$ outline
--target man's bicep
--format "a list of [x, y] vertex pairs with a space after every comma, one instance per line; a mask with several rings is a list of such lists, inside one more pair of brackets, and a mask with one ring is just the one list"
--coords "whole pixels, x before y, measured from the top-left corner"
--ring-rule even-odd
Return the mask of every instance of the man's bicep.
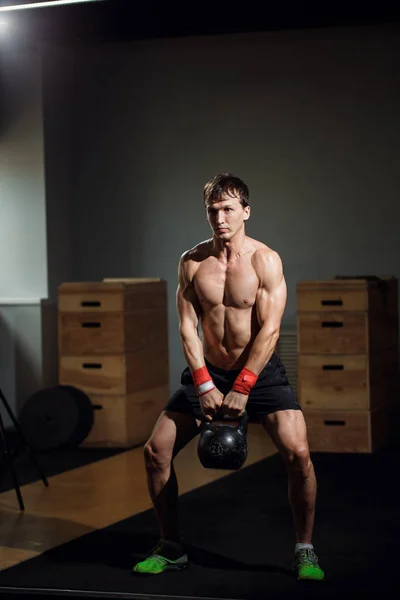
[[179, 282], [176, 295], [177, 309], [180, 327], [192, 326], [197, 330], [200, 314], [199, 303], [192, 283]]
[[282, 266], [282, 261], [275, 252], [273, 255], [266, 255], [261, 259], [260, 272], [260, 286], [257, 296], [257, 314], [260, 326], [265, 326], [274, 331], [279, 330], [283, 314], [286, 306], [287, 294], [287, 288]]

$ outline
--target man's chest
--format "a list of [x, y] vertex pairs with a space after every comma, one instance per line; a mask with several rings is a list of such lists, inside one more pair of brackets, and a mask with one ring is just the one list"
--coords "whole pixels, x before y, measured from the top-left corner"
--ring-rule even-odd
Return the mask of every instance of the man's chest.
[[222, 264], [217, 261], [210, 261], [201, 264], [197, 270], [194, 280], [196, 293], [203, 310], [209, 310], [216, 306], [223, 305], [227, 307], [246, 308], [254, 305], [259, 284], [258, 278], [251, 263], [250, 259], [234, 262], [233, 264]]

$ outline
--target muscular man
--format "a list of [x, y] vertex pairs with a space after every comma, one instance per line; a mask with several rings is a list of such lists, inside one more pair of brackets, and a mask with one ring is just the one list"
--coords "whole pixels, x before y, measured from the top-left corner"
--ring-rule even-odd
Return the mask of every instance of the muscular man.
[[287, 294], [281, 259], [275, 251], [258, 241], [246, 236], [245, 223], [250, 217], [249, 195], [246, 183], [229, 174], [218, 174], [204, 186], [204, 201], [208, 221], [214, 236], [182, 254], [179, 262], [177, 300], [180, 339], [188, 367], [182, 373], [180, 388], [173, 394], [159, 418], [144, 449], [148, 486], [160, 529], [160, 541], [146, 559], [133, 568], [136, 573], [157, 574], [167, 570], [184, 568], [188, 562], [179, 532], [177, 509], [178, 487], [173, 464], [174, 457], [197, 434], [202, 415], [210, 421], [219, 412], [238, 418], [246, 408], [249, 417], [258, 419], [274, 442], [287, 468], [289, 504], [293, 515], [296, 537], [294, 565], [299, 579], [323, 579], [324, 575], [313, 549], [312, 538], [315, 511], [316, 481], [310, 456], [303, 412], [287, 379], [284, 366], [274, 351], [279, 335]]

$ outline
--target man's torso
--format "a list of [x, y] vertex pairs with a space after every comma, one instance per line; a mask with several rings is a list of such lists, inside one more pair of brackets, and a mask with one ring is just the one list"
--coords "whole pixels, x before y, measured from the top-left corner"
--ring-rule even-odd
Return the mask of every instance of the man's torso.
[[255, 268], [253, 259], [256, 251], [267, 248], [265, 245], [251, 238], [247, 238], [247, 243], [241, 255], [228, 261], [224, 258], [219, 258], [213, 254], [212, 245], [209, 241], [197, 245], [190, 253], [189, 275], [199, 303], [204, 355], [211, 364], [224, 369], [241, 369], [246, 362], [253, 342], [260, 328], [257, 317], [257, 297], [260, 281]]

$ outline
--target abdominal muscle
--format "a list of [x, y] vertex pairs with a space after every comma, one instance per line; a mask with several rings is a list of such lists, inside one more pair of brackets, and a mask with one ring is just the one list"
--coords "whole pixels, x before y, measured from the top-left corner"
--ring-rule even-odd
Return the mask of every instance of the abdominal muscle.
[[226, 307], [221, 305], [202, 315], [201, 319], [201, 323], [203, 335], [203, 347], [204, 355], [208, 362], [216, 367], [228, 370], [234, 370], [243, 368], [248, 359], [253, 342], [258, 332], [259, 328], [253, 308], [240, 308]]

